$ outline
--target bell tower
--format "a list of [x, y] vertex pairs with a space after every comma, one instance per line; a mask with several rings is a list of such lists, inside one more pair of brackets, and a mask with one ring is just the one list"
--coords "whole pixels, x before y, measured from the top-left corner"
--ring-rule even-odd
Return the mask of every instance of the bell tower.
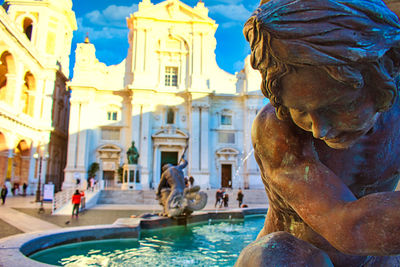
[[75, 14], [72, 9], [72, 0], [5, 0], [3, 5], [10, 17], [15, 23], [18, 28], [23, 32], [40, 54], [53, 63], [55, 59], [65, 76], [69, 77], [69, 57], [71, 50], [71, 44], [73, 35], [73, 31], [77, 30], [77, 26]]

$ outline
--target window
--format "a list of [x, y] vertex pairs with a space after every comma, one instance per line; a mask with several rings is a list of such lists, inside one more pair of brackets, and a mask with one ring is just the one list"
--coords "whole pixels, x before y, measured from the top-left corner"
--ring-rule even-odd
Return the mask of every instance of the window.
[[171, 108], [169, 108], [167, 112], [167, 124], [174, 124], [174, 120], [175, 114], [174, 110]]
[[120, 130], [118, 129], [102, 129], [101, 132], [101, 139], [104, 140], [119, 140], [120, 138]]
[[233, 133], [223, 132], [219, 132], [218, 135], [218, 141], [219, 143], [223, 143], [234, 144], [235, 142], [235, 134]]
[[23, 22], [23, 29], [25, 34], [30, 41], [32, 37], [33, 24], [32, 20], [29, 18], [25, 18]]
[[107, 112], [107, 120], [110, 121], [117, 121], [118, 116], [117, 113], [118, 112]]
[[230, 115], [222, 115], [221, 118], [221, 125], [230, 126], [232, 125], [232, 116]]
[[165, 85], [168, 86], [177, 86], [178, 74], [178, 68], [176, 67], [166, 67], [165, 72]]

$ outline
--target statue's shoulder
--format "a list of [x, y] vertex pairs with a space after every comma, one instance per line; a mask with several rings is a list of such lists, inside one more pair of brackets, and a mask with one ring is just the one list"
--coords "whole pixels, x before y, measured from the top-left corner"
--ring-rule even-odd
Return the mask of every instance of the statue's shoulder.
[[271, 105], [267, 105], [260, 111], [253, 122], [252, 131], [252, 141], [256, 157], [267, 164], [272, 168], [280, 166], [285, 158], [285, 157], [296, 158], [301, 155], [305, 146], [311, 146], [311, 138], [309, 134], [298, 127], [293, 123], [291, 119], [283, 120], [278, 119], [275, 113], [275, 109]]
[[[299, 134], [298, 127], [294, 125], [294, 123], [289, 119], [285, 120], [281, 120], [276, 116], [275, 109], [272, 105], [268, 104], [269, 105], [264, 106], [262, 110], [258, 113], [253, 123], [252, 130], [252, 138], [263, 139], [267, 138], [271, 141], [278, 141], [286, 136], [291, 136]], [[256, 139], [252, 141], [257, 141]]]

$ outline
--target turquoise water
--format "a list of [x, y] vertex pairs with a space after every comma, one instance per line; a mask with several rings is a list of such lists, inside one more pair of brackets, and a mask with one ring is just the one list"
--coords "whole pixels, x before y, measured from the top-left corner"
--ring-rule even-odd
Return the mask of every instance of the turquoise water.
[[142, 231], [140, 239], [120, 239], [84, 242], [60, 246], [39, 252], [29, 257], [35, 260], [53, 265], [66, 266], [105, 266], [109, 267], [134, 266], [233, 266], [242, 249], [254, 240], [264, 224], [264, 217], [255, 217], [239, 222], [224, 222], [182, 227], [169, 228], [150, 231]]

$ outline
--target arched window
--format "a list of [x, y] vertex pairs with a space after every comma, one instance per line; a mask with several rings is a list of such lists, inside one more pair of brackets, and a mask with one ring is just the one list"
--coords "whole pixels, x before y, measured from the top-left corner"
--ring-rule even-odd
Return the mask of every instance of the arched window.
[[28, 39], [31, 40], [32, 36], [33, 26], [33, 21], [29, 18], [25, 18], [23, 22], [23, 30]]
[[3, 53], [0, 60], [0, 91], [4, 90], [7, 84], [7, 77], [6, 75], [8, 72], [7, 60], [6, 59], [9, 54], [7, 53]]
[[34, 106], [35, 97], [33, 92], [35, 91], [35, 79], [33, 75], [29, 72], [25, 75], [24, 83], [21, 96], [21, 100], [22, 112], [28, 115], [33, 116], [34, 110], [33, 108]]
[[167, 124], [174, 124], [175, 118], [175, 113], [173, 109], [172, 108], [168, 108], [167, 113]]
[[11, 75], [15, 74], [15, 70], [14, 59], [12, 55], [12, 54], [7, 51], [6, 51], [1, 54], [0, 61], [0, 100], [4, 101], [9, 104], [13, 103], [13, 93], [8, 89], [9, 90], [7, 93], [7, 88], [13, 88], [13, 84], [12, 80], [9, 79], [9, 75]]

